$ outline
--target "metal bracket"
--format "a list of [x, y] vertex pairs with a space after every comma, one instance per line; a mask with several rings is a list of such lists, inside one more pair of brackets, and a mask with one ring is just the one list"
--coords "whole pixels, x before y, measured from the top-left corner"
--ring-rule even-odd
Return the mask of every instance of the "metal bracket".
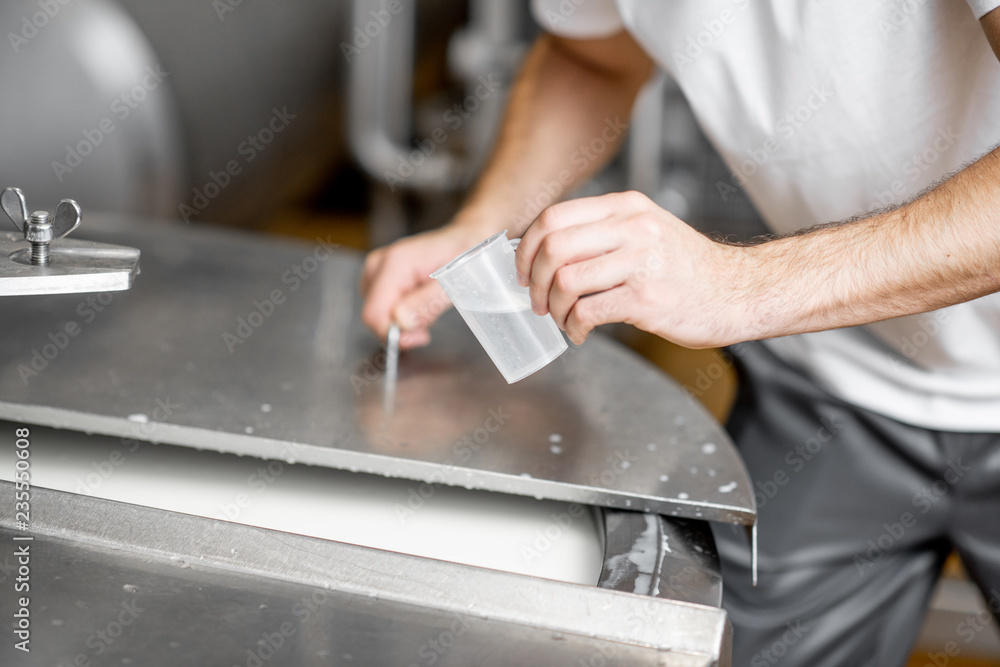
[[0, 232], [0, 296], [117, 291], [129, 289], [138, 273], [139, 250], [133, 248], [73, 239], [61, 242], [57, 248], [50, 245], [55, 241], [63, 239], [80, 225], [83, 211], [74, 200], [64, 199], [59, 203], [53, 222], [47, 211], [38, 211], [29, 216], [25, 196], [19, 188], [7, 188], [0, 195], [0, 206], [21, 233]]

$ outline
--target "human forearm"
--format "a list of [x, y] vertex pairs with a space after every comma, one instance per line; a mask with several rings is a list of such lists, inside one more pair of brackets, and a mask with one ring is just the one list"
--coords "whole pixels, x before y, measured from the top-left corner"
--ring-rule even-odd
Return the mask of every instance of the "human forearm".
[[1000, 291], [1000, 152], [998, 148], [927, 194], [895, 210], [852, 222], [829, 226], [751, 246], [732, 245], [709, 239], [638, 193], [623, 193], [562, 203], [545, 211], [525, 235], [517, 251], [517, 272], [530, 287], [534, 312], [551, 315], [578, 345], [595, 325], [624, 321], [686, 347], [701, 348], [869, 323], [948, 306]]
[[530, 52], [514, 87], [495, 149], [472, 193], [453, 224], [476, 230], [481, 237], [507, 227], [513, 236], [519, 236], [532, 221], [535, 211], [553, 203], [594, 174], [614, 155], [622, 139], [634, 98], [651, 71], [651, 62], [624, 32], [612, 38], [582, 42], [565, 40], [546, 35], [539, 39]]
[[743, 286], [747, 296], [740, 301], [747, 310], [746, 338], [763, 338], [856, 325], [932, 310], [977, 298], [1000, 290], [1000, 148], [992, 152], [921, 197], [894, 210], [849, 223], [828, 227], [746, 248]]

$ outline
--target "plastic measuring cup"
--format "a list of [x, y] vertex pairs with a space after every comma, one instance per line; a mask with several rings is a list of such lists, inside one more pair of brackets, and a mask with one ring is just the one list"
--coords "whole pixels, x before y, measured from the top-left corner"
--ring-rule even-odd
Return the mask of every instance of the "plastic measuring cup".
[[520, 239], [509, 241], [505, 230], [485, 240], [431, 274], [441, 285], [457, 309], [508, 383], [514, 383], [537, 371], [555, 359], [569, 347], [551, 316], [539, 316], [532, 312], [528, 288], [518, 285], [515, 274], [515, 250]]

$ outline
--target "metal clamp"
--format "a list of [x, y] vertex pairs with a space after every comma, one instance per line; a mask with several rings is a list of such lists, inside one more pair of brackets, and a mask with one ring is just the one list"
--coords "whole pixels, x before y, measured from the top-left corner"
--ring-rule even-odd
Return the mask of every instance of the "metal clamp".
[[0, 205], [31, 245], [31, 261], [33, 265], [44, 266], [49, 264], [49, 244], [54, 241], [63, 238], [79, 226], [82, 218], [82, 210], [75, 200], [63, 199], [57, 207], [54, 223], [49, 221], [49, 213], [45, 211], [37, 211], [28, 216], [25, 196], [19, 188], [6, 188], [0, 196]]
[[0, 232], [0, 296], [52, 294], [126, 290], [130, 288], [138, 269], [139, 251], [132, 248], [70, 238], [54, 247], [53, 242], [64, 238], [80, 225], [82, 217], [81, 207], [75, 200], [65, 199], [58, 204], [54, 217], [44, 210], [29, 214], [24, 193], [19, 188], [5, 188], [0, 195], [0, 205], [30, 247], [25, 248], [14, 232]]

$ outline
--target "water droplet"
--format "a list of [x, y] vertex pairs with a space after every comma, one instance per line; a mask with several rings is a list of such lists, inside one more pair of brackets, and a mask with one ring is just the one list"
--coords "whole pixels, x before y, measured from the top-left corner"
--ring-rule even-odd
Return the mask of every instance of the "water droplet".
[[51, 619], [51, 624], [58, 627], [63, 625], [63, 620], [59, 619]]
[[558, 443], [562, 442], [562, 435], [557, 433], [553, 433], [548, 436], [549, 443]]
[[253, 427], [247, 426], [244, 430], [246, 434], [252, 434], [254, 431]]
[[523, 473], [522, 473], [518, 476], [525, 478], [530, 478], [533, 476], [529, 473], [525, 472]]
[[702, 449], [703, 453], [708, 454], [712, 454], [716, 452], [717, 446], [713, 443], [710, 442], [703, 444]]
[[626, 460], [622, 460], [619, 465], [622, 469], [626, 469], [630, 467], [631, 463]]
[[711, 477], [715, 477], [717, 473], [716, 469], [710, 468], [707, 470], [707, 474]]
[[142, 413], [136, 413], [128, 415], [127, 419], [132, 422], [145, 424], [149, 422], [148, 416]]
[[553, 444], [550, 448], [551, 453], [556, 455], [561, 454], [563, 450], [561, 446]]
[[689, 494], [685, 492], [682, 492], [677, 495], [678, 499], [685, 500], [689, 498]]
[[651, 452], [656, 451], [657, 447], [658, 446], [654, 443], [648, 443], [646, 446], [647, 450]]
[[272, 411], [272, 407], [270, 403], [265, 403], [260, 406], [260, 410], [265, 413], [269, 413]]
[[691, 474], [694, 475], [698, 474], [698, 468], [696, 467], [691, 467], [690, 470]]
[[719, 492], [724, 493], [728, 493], [734, 490], [737, 486], [737, 482], [733, 481], [728, 484], [719, 487]]
[[659, 481], [662, 482], [666, 482], [669, 480], [669, 476], [665, 474], [661, 474], [659, 477]]
[[123, 585], [123, 590], [129, 593], [135, 594], [139, 591], [138, 590], [137, 586], [130, 584], [127, 584]]

